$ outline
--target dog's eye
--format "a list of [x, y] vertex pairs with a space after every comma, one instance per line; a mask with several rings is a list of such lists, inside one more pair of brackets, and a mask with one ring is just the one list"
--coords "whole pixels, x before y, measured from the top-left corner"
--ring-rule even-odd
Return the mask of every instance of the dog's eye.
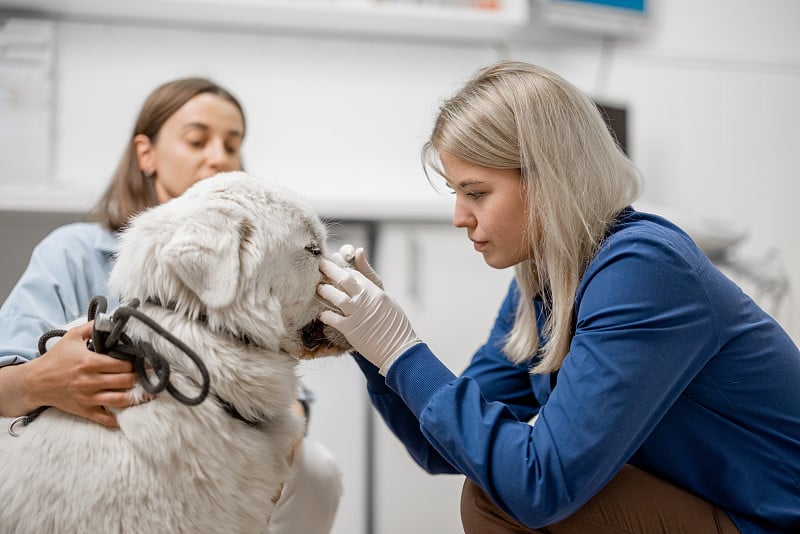
[[312, 244], [305, 247], [305, 250], [309, 251], [311, 253], [316, 256], [321, 254], [321, 248], [314, 244]]

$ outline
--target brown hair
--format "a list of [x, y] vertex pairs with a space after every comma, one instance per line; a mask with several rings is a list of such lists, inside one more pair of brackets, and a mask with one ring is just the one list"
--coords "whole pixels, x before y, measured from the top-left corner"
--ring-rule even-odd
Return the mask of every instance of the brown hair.
[[195, 96], [206, 93], [218, 96], [230, 102], [239, 110], [244, 125], [245, 115], [241, 104], [228, 90], [205, 78], [191, 77], [170, 81], [156, 88], [146, 99], [139, 113], [127, 146], [106, 190], [89, 214], [89, 219], [97, 222], [114, 232], [126, 225], [130, 217], [143, 210], [159, 204], [154, 187], [154, 181], [145, 176], [139, 165], [133, 140], [138, 134], [144, 134], [154, 142], [164, 124], [174, 113]]

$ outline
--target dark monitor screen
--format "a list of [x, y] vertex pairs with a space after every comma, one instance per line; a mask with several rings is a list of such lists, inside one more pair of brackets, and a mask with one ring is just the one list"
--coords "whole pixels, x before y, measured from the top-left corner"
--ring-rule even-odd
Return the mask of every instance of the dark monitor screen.
[[604, 118], [610, 130], [616, 139], [623, 152], [630, 157], [627, 135], [627, 108], [620, 106], [605, 104], [596, 102], [597, 106]]

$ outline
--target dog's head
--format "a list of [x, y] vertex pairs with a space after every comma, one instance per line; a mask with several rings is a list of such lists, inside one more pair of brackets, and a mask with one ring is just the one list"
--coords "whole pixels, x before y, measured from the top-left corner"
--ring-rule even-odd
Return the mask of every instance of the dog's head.
[[123, 301], [134, 298], [159, 303], [196, 320], [207, 321], [210, 329], [229, 333], [254, 344], [273, 350], [282, 350], [298, 358], [307, 358], [344, 352], [351, 347], [339, 332], [322, 324], [317, 318], [328, 306], [316, 295], [316, 287], [323, 277], [317, 268], [324, 255], [326, 229], [311, 207], [294, 193], [279, 185], [241, 172], [222, 173], [197, 183], [179, 197], [136, 216], [122, 234], [120, 250], [110, 278], [110, 290]]

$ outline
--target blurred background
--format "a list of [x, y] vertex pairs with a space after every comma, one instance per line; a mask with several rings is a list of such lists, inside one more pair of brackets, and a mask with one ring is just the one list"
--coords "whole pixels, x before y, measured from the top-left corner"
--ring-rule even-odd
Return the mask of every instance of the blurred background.
[[[80, 219], [103, 190], [117, 162], [140, 105], [152, 88], [175, 77], [197, 75], [213, 78], [238, 96], [247, 112], [248, 130], [243, 152], [248, 172], [279, 179], [308, 197], [331, 225], [331, 249], [343, 241], [366, 245], [390, 292], [404, 305], [418, 333], [456, 373], [461, 370], [487, 334], [512, 273], [489, 269], [450, 222], [451, 199], [431, 189], [420, 167], [419, 149], [428, 135], [438, 106], [479, 68], [500, 59], [526, 60], [548, 67], [574, 83], [607, 109], [611, 124], [644, 177], [644, 194], [640, 208], [665, 214], [684, 227], [731, 277], [776, 317], [797, 342], [800, 338], [800, 317], [795, 287], [800, 281], [800, 249], [794, 217], [800, 197], [800, 3], [795, 0], [447, 0], [433, 1], [320, 0], [0, 0], [0, 298], [4, 298], [24, 269], [32, 247], [57, 224]], [[461, 533], [458, 506], [461, 477], [425, 475], [370, 411], [360, 373], [348, 356], [302, 363], [300, 371], [317, 398], [312, 410], [310, 434], [334, 450], [345, 476], [345, 493], [334, 529], [335, 534]]]

